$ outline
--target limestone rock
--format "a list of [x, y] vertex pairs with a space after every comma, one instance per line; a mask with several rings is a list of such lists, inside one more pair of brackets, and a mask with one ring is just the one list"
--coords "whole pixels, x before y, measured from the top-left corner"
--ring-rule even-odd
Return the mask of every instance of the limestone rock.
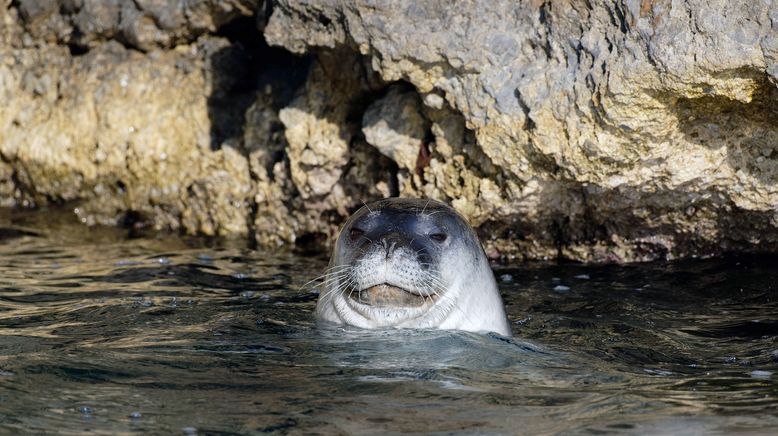
[[192, 42], [199, 36], [207, 32], [214, 32], [222, 25], [238, 17], [247, 17], [264, 10], [264, 2], [257, 0], [229, 0], [225, 1], [203, 0], [190, 1], [184, 0], [136, 0], [132, 1], [114, 0], [18, 0], [18, 12], [25, 28], [33, 38], [50, 42], [58, 42], [79, 47], [93, 47], [107, 40], [116, 39], [136, 48], [148, 50], [158, 47], [169, 47], [179, 44]]
[[[778, 91], [775, 84], [778, 8], [772, 1], [745, 5], [722, 1], [573, 2], [568, 4], [479, 0], [457, 2], [437, 1], [392, 5], [376, 0], [313, 3], [280, 0], [265, 30], [267, 40], [295, 52], [350, 49], [365, 55], [385, 82], [403, 81], [412, 84], [430, 110], [446, 109], [462, 118], [466, 132], [468, 153], [452, 151], [440, 138], [440, 125], [432, 127], [435, 143], [424, 181], [403, 184], [405, 193], [423, 193], [447, 199], [482, 226], [482, 230], [502, 251], [538, 257], [553, 253], [588, 260], [637, 260], [713, 253], [739, 248], [775, 249], [778, 238], [775, 215], [778, 204], [778, 123]], [[409, 167], [409, 158], [396, 158], [400, 167]]]
[[248, 235], [263, 245], [330, 241], [344, 217], [367, 201], [390, 195], [426, 196], [448, 201], [477, 226], [492, 256], [539, 258], [563, 257], [591, 261], [625, 261], [778, 249], [778, 4], [767, 2], [629, 0], [568, 2], [492, 0], [389, 2], [378, 0], [308, 1], [0, 0], [0, 206], [68, 205], [88, 224], [132, 221], [194, 233]]
[[[265, 221], [265, 213], [270, 213], [284, 230], [283, 240], [294, 241], [301, 235], [313, 233], [325, 234], [325, 241], [332, 237], [341, 221], [356, 205], [360, 206], [366, 201], [388, 195], [387, 183], [390, 161], [380, 159], [377, 150], [364, 147], [356, 136], [359, 132], [359, 119], [355, 114], [365, 110], [360, 103], [366, 95], [382, 84], [376, 82], [358, 56], [347, 53], [321, 53], [312, 63], [306, 82], [294, 100], [280, 111], [278, 117], [284, 127], [289, 170], [286, 174], [282, 167], [274, 168], [273, 173], [281, 181], [287, 183], [285, 192], [291, 206], [279, 209], [288, 215], [279, 216], [274, 207], [269, 207], [257, 215], [258, 227]], [[265, 187], [270, 191], [257, 199], [258, 204], [265, 204], [282, 187]], [[322, 221], [322, 213], [335, 212], [330, 221]], [[355, 172], [364, 175], [355, 180]]]
[[0, 95], [6, 96], [0, 118], [0, 157], [17, 172], [19, 199], [40, 203], [85, 200], [76, 210], [84, 222], [116, 224], [128, 210], [146, 216], [155, 227], [178, 228], [209, 234], [247, 233], [247, 203], [252, 190], [247, 164], [240, 151], [227, 148], [212, 151], [206, 89], [210, 87], [201, 68], [181, 69], [184, 63], [205, 64], [195, 45], [184, 50], [146, 55], [130, 51], [116, 44], [104, 44], [84, 56], [73, 58], [65, 46], [48, 46], [32, 49], [0, 49], [0, 58], [9, 61], [0, 66]]
[[429, 127], [429, 121], [421, 114], [421, 106], [417, 92], [403, 91], [400, 87], [396, 86], [389, 89], [387, 95], [375, 102], [365, 110], [362, 130], [368, 143], [377, 148], [380, 152], [394, 161], [400, 166], [411, 172], [415, 169], [420, 149], [424, 144]]

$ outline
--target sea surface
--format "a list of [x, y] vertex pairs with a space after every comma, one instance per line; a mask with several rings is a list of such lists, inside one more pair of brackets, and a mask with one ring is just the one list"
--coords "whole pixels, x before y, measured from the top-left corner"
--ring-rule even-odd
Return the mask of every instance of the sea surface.
[[550, 262], [493, 265], [514, 331], [513, 338], [460, 332], [400, 330], [373, 331], [317, 325], [312, 317], [318, 291], [316, 279], [326, 267], [327, 253], [250, 249], [241, 241], [186, 237], [110, 228], [88, 228], [57, 212], [0, 212], [0, 434], [30, 433], [103, 434], [385, 434], [389, 433], [460, 434], [767, 434], [778, 432], [778, 256], [733, 256], [717, 259], [602, 266]]

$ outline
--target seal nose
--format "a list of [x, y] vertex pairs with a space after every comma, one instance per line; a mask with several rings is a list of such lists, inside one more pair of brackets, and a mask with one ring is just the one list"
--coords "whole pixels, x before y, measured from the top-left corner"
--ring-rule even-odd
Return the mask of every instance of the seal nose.
[[386, 258], [389, 259], [395, 250], [397, 245], [397, 241], [382, 239], [381, 244], [384, 248], [386, 252]]
[[399, 235], [394, 234], [388, 234], [384, 236], [380, 239], [381, 246], [385, 249], [386, 259], [390, 258], [396, 250], [398, 245], [399, 239]]

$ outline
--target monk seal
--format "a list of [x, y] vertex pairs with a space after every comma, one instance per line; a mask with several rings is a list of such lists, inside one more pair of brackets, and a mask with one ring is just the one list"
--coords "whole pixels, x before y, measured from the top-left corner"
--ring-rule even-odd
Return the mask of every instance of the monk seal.
[[319, 320], [371, 329], [384, 328], [431, 328], [498, 333], [510, 337], [511, 331], [494, 277], [483, 249], [475, 233], [462, 216], [449, 206], [439, 201], [425, 199], [391, 198], [367, 204], [352, 215], [341, 229], [331, 256], [315, 311]]

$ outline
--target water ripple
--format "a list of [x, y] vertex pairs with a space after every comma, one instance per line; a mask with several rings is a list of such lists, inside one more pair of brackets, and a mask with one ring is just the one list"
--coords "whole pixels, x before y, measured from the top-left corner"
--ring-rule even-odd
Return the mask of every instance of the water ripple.
[[588, 266], [576, 264], [496, 265], [515, 338], [457, 332], [397, 330], [371, 331], [314, 324], [312, 313], [317, 295], [300, 287], [326, 267], [326, 255], [307, 257], [287, 252], [251, 251], [235, 242], [153, 235], [133, 239], [116, 229], [93, 229], [33, 220], [23, 227], [0, 227], [0, 363], [0, 433], [182, 433], [188, 434], [303, 433], [586, 433], [767, 433], [778, 428], [778, 317], [776, 256], [744, 256], [713, 260], [619, 266]]

